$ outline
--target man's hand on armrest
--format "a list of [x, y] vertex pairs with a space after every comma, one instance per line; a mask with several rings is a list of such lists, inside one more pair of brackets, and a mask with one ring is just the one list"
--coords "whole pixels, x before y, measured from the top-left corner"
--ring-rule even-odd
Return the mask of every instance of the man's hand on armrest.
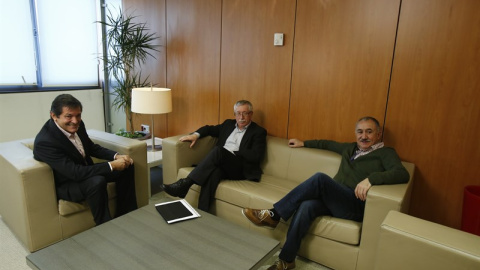
[[179, 141], [185, 142], [186, 141], [191, 141], [190, 148], [192, 148], [195, 144], [198, 138], [200, 137], [198, 133], [194, 133], [184, 136], [180, 137]]
[[365, 201], [366, 200], [368, 191], [371, 187], [372, 186], [368, 178], [365, 179], [359, 183], [357, 185], [355, 189], [355, 194], [357, 198], [363, 201]]

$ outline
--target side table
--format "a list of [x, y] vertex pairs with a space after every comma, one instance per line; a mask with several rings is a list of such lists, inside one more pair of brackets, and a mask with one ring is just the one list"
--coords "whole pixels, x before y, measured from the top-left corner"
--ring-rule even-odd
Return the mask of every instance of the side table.
[[[148, 174], [148, 180], [150, 184], [149, 187], [149, 193], [151, 197], [151, 187], [150, 168], [162, 165], [162, 152], [161, 150], [159, 151], [147, 151], [147, 156]], [[155, 137], [155, 146], [162, 145], [162, 139], [157, 137]], [[151, 146], [152, 144], [152, 140], [150, 139], [145, 140], [147, 146]]]

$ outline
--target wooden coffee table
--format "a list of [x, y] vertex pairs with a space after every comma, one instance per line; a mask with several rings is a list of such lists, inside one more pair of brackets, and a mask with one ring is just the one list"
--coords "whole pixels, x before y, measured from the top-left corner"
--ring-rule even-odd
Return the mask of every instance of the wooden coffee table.
[[249, 230], [205, 212], [198, 210], [202, 217], [168, 225], [155, 209], [153, 203], [137, 210], [38, 251], [27, 256], [27, 264], [33, 269], [65, 270], [70, 269], [186, 269], [255, 269], [263, 265], [280, 247], [278, 241]]

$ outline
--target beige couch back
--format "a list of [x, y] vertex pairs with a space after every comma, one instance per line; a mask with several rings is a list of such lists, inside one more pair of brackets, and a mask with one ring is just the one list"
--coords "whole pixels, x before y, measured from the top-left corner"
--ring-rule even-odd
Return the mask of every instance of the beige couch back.
[[324, 150], [307, 148], [292, 148], [288, 147], [288, 140], [276, 137], [267, 136], [267, 146], [266, 155], [261, 167], [264, 173], [265, 174], [292, 181], [299, 184], [313, 175], [318, 172], [322, 172], [332, 177], [337, 173], [341, 159], [340, 155], [333, 152]]

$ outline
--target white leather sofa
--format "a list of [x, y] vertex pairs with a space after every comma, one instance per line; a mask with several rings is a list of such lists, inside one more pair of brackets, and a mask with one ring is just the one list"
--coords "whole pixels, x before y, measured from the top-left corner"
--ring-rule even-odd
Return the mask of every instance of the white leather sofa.
[[[262, 164], [263, 175], [260, 182], [244, 181], [222, 181], [217, 190], [211, 213], [247, 228], [257, 231], [283, 242], [288, 228], [288, 223], [281, 222], [274, 231], [253, 225], [242, 215], [241, 209], [246, 207], [253, 208], [269, 208], [293, 188], [317, 172], [323, 172], [331, 176], [337, 173], [340, 162], [340, 155], [324, 150], [304, 148], [289, 148], [287, 139], [268, 136], [266, 156]], [[366, 202], [365, 215], [363, 223], [326, 216], [317, 218], [304, 240], [298, 255], [335, 269], [372, 269], [380, 230], [380, 225], [390, 210], [406, 211], [409, 207], [410, 191], [414, 169], [414, 164], [403, 162], [411, 177], [408, 184], [374, 186], [370, 189]], [[197, 164], [215, 144], [215, 138], [207, 137], [198, 140], [193, 149], [189, 148], [190, 142], [181, 142], [177, 140], [182, 136], [175, 136], [163, 139], [163, 172], [165, 184], [170, 184], [181, 178], [186, 177], [193, 169], [192, 165]], [[197, 205], [200, 187], [193, 184], [186, 198], [193, 206]]]
[[[26, 139], [0, 143], [0, 214], [5, 223], [23, 244], [32, 252], [74, 235], [95, 226], [89, 207], [84, 203], [80, 204], [57, 199], [55, 189], [52, 169], [45, 163], [33, 159], [33, 146], [34, 138]], [[135, 161], [135, 182], [137, 201], [139, 207], [147, 205], [150, 197], [149, 190], [147, 159], [145, 142], [125, 138], [112, 134], [95, 130], [87, 130], [92, 141], [122, 154], [129, 154]], [[112, 183], [108, 185], [111, 212], [115, 210], [115, 191], [114, 184]]]

